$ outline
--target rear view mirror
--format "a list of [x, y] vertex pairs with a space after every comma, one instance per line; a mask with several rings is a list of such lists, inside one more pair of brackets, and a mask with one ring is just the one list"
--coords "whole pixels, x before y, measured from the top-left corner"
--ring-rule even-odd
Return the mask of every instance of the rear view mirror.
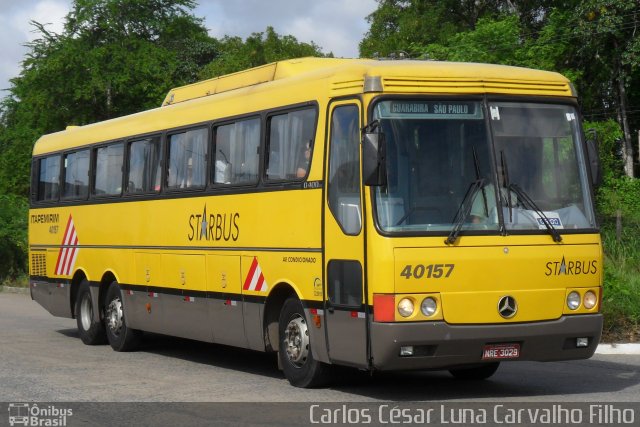
[[386, 184], [386, 148], [384, 135], [381, 131], [379, 121], [376, 120], [368, 125], [363, 129], [362, 146], [362, 163], [363, 179], [364, 185], [371, 186], [382, 186]]
[[587, 154], [591, 176], [592, 183], [595, 188], [600, 185], [602, 181], [602, 173], [600, 164], [598, 147], [599, 145], [597, 131], [594, 129], [588, 129], [586, 132], [586, 140]]

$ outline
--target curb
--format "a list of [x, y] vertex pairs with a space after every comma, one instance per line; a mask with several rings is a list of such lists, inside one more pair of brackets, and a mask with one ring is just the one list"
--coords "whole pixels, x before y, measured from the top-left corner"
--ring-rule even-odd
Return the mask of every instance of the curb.
[[600, 344], [597, 348], [595, 354], [610, 355], [640, 355], [640, 343], [625, 343], [623, 344]]
[[21, 294], [30, 294], [30, 290], [27, 286], [27, 288], [18, 287], [0, 286], [0, 292], [12, 293]]

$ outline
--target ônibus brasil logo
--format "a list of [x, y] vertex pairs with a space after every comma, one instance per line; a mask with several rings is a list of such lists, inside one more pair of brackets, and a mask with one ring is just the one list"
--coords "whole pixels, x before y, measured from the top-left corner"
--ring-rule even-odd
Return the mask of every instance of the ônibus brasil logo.
[[67, 419], [73, 415], [73, 410], [70, 408], [62, 408], [52, 405], [43, 406], [38, 404], [20, 403], [10, 403], [8, 407], [9, 417], [9, 422], [10, 426], [26, 426], [30, 427], [34, 426], [43, 427], [63, 427], [67, 425]]

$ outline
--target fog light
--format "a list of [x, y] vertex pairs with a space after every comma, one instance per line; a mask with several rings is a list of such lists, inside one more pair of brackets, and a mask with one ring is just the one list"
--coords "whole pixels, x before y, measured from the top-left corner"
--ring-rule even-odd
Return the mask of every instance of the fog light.
[[580, 305], [581, 299], [579, 293], [575, 291], [572, 291], [567, 297], [567, 305], [569, 309], [574, 310], [578, 309]]
[[414, 350], [413, 346], [401, 346], [400, 349], [400, 356], [403, 357], [413, 356], [414, 352]]
[[429, 317], [434, 315], [437, 309], [437, 304], [435, 300], [431, 297], [427, 297], [422, 301], [421, 306], [421, 311], [425, 316]]
[[412, 301], [408, 298], [404, 298], [398, 302], [398, 311], [400, 315], [404, 317], [408, 317], [412, 315], [414, 311], [414, 305]]
[[597, 298], [596, 294], [592, 291], [587, 291], [584, 296], [583, 303], [585, 308], [587, 309], [591, 309], [595, 306], [597, 302]]
[[585, 337], [586, 338], [577, 338], [576, 341], [576, 346], [577, 348], [581, 348], [588, 347], [589, 343], [589, 339]]

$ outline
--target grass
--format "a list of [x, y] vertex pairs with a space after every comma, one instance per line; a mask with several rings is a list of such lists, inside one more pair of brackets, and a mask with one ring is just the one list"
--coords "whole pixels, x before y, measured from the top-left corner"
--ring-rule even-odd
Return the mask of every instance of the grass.
[[640, 342], [640, 223], [627, 218], [624, 222], [620, 239], [616, 238], [615, 221], [604, 221], [602, 227], [602, 237], [605, 255], [605, 269], [603, 307], [604, 320], [603, 341], [612, 342]]
[[5, 287], [3, 286], [12, 287], [28, 288], [29, 286], [29, 278], [27, 275], [23, 275], [16, 278], [8, 279], [8, 278], [4, 280], [4, 281], [0, 283], [0, 287]]

